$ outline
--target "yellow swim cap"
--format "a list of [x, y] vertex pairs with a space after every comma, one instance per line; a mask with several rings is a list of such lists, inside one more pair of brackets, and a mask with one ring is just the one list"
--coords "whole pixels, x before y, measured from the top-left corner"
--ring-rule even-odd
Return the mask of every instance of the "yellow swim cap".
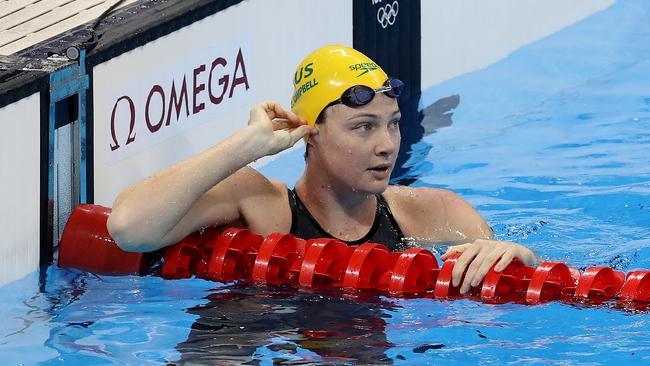
[[302, 118], [306, 120], [309, 125], [314, 125], [319, 114], [329, 103], [340, 98], [343, 92], [354, 85], [364, 85], [374, 89], [381, 88], [388, 78], [387, 74], [371, 59], [352, 47], [338, 46], [328, 46], [320, 48], [308, 55], [299, 65], [294, 75], [294, 90], [291, 102], [292, 111]]

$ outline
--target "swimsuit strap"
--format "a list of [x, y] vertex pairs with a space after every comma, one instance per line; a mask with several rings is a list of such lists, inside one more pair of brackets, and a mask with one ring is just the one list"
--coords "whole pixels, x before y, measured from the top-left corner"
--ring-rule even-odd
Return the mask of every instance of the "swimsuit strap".
[[385, 217], [387, 217], [392, 227], [395, 231], [401, 242], [405, 237], [390, 208], [387, 202], [382, 194], [377, 194], [378, 204], [385, 213]]

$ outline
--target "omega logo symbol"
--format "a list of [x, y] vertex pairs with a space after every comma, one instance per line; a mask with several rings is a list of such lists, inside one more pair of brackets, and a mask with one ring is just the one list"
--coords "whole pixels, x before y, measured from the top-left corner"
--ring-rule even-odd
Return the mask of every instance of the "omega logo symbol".
[[396, 21], [399, 10], [399, 4], [397, 0], [392, 3], [393, 4], [389, 3], [384, 6], [379, 8], [377, 14], [377, 20], [381, 26], [385, 29], [390, 25], [392, 26]]

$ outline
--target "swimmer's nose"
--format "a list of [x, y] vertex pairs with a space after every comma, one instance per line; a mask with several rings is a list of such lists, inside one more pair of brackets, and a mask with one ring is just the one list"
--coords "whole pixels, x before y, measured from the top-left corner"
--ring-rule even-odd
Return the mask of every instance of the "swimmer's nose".
[[399, 150], [399, 143], [400, 145], [399, 135], [387, 129], [382, 131], [378, 134], [377, 139], [375, 150], [377, 155], [389, 156], [395, 153]]

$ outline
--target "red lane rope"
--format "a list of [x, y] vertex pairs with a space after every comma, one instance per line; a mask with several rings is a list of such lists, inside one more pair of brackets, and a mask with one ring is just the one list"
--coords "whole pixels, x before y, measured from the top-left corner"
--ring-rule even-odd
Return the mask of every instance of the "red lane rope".
[[[440, 267], [433, 253], [425, 249], [414, 248], [401, 252], [390, 252], [384, 245], [368, 243], [357, 246], [349, 246], [339, 240], [322, 238], [305, 241], [288, 234], [273, 233], [265, 238], [248, 230], [232, 228], [221, 232], [210, 230], [191, 234], [180, 242], [164, 249], [164, 263], [159, 274], [168, 279], [196, 277], [214, 281], [226, 282], [245, 280], [260, 285], [291, 285], [308, 288], [339, 287], [349, 290], [376, 290], [395, 297], [428, 297], [438, 299], [470, 298], [487, 303], [507, 303], [536, 304], [554, 301], [600, 304], [615, 299], [617, 306], [627, 309], [647, 309], [650, 304], [650, 270], [637, 270], [626, 274], [608, 267], [592, 266], [581, 273], [563, 263], [546, 262], [536, 267], [531, 267], [516, 259], [500, 273], [491, 268], [481, 283], [464, 296], [459, 293], [460, 286], [453, 286], [451, 279], [454, 266], [460, 254], [452, 256]], [[67, 224], [60, 245], [59, 266], [72, 267], [103, 274], [145, 274], [150, 258], [148, 253], [128, 253], [121, 250], [110, 237], [106, 228], [106, 221], [111, 209], [93, 205], [81, 205], [74, 210]]]

